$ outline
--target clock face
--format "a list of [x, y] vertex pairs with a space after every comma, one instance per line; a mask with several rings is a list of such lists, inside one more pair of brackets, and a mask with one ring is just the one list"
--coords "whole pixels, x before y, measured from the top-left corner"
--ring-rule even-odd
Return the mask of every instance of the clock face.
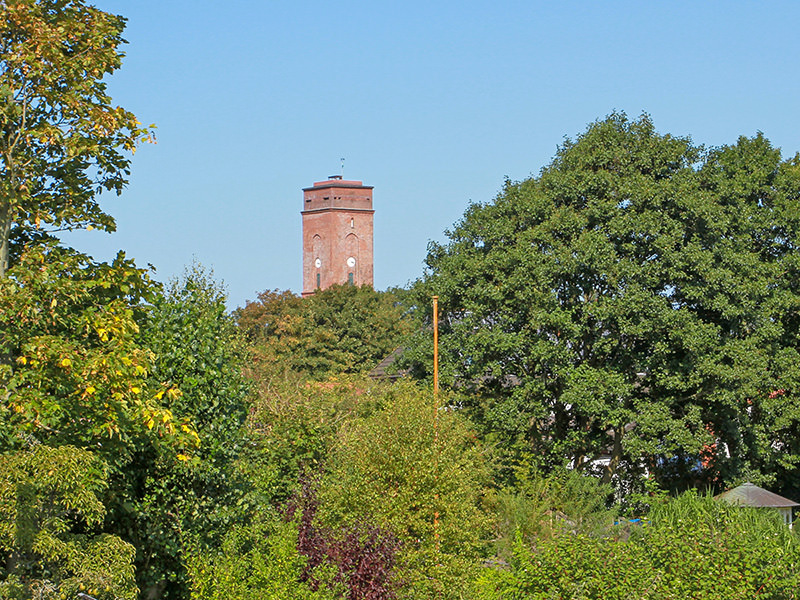
[[347, 260], [347, 264], [350, 268], [351, 267], [355, 266], [356, 262], [355, 258], [353, 257], [349, 257]]
[[319, 268], [321, 266], [321, 262], [320, 258], [317, 258], [314, 263], [316, 268]]

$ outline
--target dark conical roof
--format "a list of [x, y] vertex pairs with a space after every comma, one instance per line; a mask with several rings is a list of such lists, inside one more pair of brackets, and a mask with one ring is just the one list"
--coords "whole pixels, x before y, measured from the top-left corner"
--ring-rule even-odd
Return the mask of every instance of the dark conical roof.
[[778, 495], [748, 482], [715, 497], [718, 499], [733, 504], [745, 506], [767, 508], [787, 508], [800, 506], [798, 503]]

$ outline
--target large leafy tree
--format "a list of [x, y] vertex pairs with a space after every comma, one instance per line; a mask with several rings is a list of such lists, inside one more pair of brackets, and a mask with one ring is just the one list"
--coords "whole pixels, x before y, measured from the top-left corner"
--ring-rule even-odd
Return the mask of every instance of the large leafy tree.
[[165, 403], [179, 392], [168, 382], [159, 382], [149, 376], [155, 356], [136, 339], [143, 308], [141, 301], [154, 297], [158, 287], [144, 270], [139, 269], [121, 254], [110, 264], [95, 262], [85, 255], [49, 244], [35, 247], [23, 253], [17, 263], [0, 282], [0, 451], [16, 449], [35, 441], [55, 446], [67, 444], [93, 449], [112, 465], [122, 466], [130, 459], [130, 450], [139, 438], [164, 436], [174, 441], [182, 440], [193, 448], [195, 437], [189, 423], [174, 416]]
[[365, 373], [373, 368], [399, 345], [410, 324], [409, 320], [403, 318], [405, 310], [400, 304], [397, 294], [393, 291], [379, 292], [368, 286], [336, 285], [303, 299], [289, 292], [267, 291], [261, 294], [257, 300], [236, 311], [237, 323], [250, 339], [253, 358], [253, 373], [258, 378], [286, 369], [315, 378], [338, 373]]
[[112, 104], [103, 78], [120, 67], [122, 55], [120, 48], [125, 19], [103, 12], [81, 0], [2, 0], [0, 4], [0, 277], [6, 276], [13, 242], [41, 237], [54, 230], [93, 226], [113, 232], [115, 220], [98, 205], [97, 194], [104, 189], [120, 193], [128, 173], [129, 155], [139, 141], [150, 136], [131, 112]]
[[[4, 546], [9, 556], [20, 555], [19, 565], [6, 562], [8, 581], [24, 581], [17, 597], [43, 597], [29, 584], [33, 577], [57, 595], [92, 589], [102, 590], [124, 574], [126, 590], [112, 592], [121, 598], [135, 594], [132, 559], [148, 550], [137, 530], [118, 514], [119, 505], [131, 506], [138, 498], [125, 483], [162, 473], [168, 463], [177, 471], [193, 461], [199, 439], [188, 417], [196, 417], [181, 401], [182, 395], [173, 378], [159, 370], [154, 353], [142, 344], [140, 328], [148, 308], [144, 301], [157, 301], [160, 287], [122, 254], [110, 264], [96, 263], [85, 255], [47, 243], [26, 249], [0, 283], [0, 458], [4, 474], [15, 473], [3, 495], [13, 506], [22, 493], [42, 496], [30, 510], [31, 540], [19, 539]], [[161, 469], [158, 473], [150, 462], [137, 461], [145, 448]], [[21, 523], [12, 513], [7, 522]], [[84, 589], [72, 584], [77, 576]]]
[[137, 548], [137, 580], [145, 597], [187, 598], [189, 591], [184, 562], [185, 545], [190, 542], [200, 548], [220, 543], [222, 535], [247, 512], [243, 502], [244, 486], [233, 467], [246, 443], [241, 431], [246, 415], [248, 386], [242, 374], [243, 348], [238, 339], [236, 329], [226, 309], [224, 290], [200, 267], [194, 264], [179, 281], [173, 281], [163, 293], [155, 296], [142, 323], [138, 338], [154, 355], [149, 378], [155, 383], [181, 392], [163, 398], [168, 409], [189, 419], [199, 433], [198, 446], [178, 455], [156, 438], [145, 439], [134, 447], [129, 467], [113, 476], [111, 483], [117, 488], [109, 516], [115, 530], [126, 531], [129, 539]]
[[[591, 124], [576, 140], [567, 140], [540, 176], [506, 186], [493, 203], [471, 206], [450, 233], [447, 245], [432, 244], [427, 258], [428, 272], [415, 286], [418, 306], [428, 306], [429, 295], [439, 294], [443, 310], [443, 357], [445, 381], [479, 388], [489, 400], [480, 406], [482, 421], [516, 451], [546, 467], [568, 463], [580, 469], [593, 469], [602, 455], [611, 457], [602, 469], [604, 479], [646, 467], [667, 481], [696, 480], [703, 472], [709, 480], [751, 478], [765, 482], [777, 474], [784, 486], [800, 455], [797, 437], [800, 421], [798, 333], [798, 235], [800, 224], [800, 158], [785, 159], [760, 135], [705, 152], [688, 139], [658, 134], [647, 115], [632, 121], [621, 113]], [[409, 355], [421, 360], [429, 342], [415, 344]]]

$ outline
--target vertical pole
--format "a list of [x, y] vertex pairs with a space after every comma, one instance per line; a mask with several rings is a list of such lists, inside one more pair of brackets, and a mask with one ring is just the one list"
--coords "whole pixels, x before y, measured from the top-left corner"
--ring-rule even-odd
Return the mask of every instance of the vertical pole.
[[433, 299], [433, 383], [435, 396], [438, 396], [439, 386], [438, 359], [438, 296], [433, 296], [432, 301]]
[[433, 296], [433, 367], [434, 371], [433, 380], [434, 404], [434, 419], [433, 423], [434, 433], [434, 449], [435, 463], [434, 480], [436, 483], [436, 488], [434, 491], [434, 519], [433, 523], [435, 550], [438, 562], [439, 546], [440, 546], [439, 537], [439, 513], [438, 506], [439, 502], [438, 485], [438, 462], [439, 457], [438, 434], [439, 392], [438, 351], [438, 296]]

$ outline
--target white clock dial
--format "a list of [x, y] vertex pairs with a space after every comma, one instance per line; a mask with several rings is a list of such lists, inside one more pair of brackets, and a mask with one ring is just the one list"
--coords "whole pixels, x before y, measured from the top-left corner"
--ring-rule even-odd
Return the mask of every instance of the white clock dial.
[[350, 268], [351, 267], [355, 266], [356, 262], [355, 258], [353, 257], [349, 257], [347, 260], [347, 264]]
[[321, 262], [320, 258], [317, 258], [314, 263], [316, 268], [319, 268], [321, 266]]

